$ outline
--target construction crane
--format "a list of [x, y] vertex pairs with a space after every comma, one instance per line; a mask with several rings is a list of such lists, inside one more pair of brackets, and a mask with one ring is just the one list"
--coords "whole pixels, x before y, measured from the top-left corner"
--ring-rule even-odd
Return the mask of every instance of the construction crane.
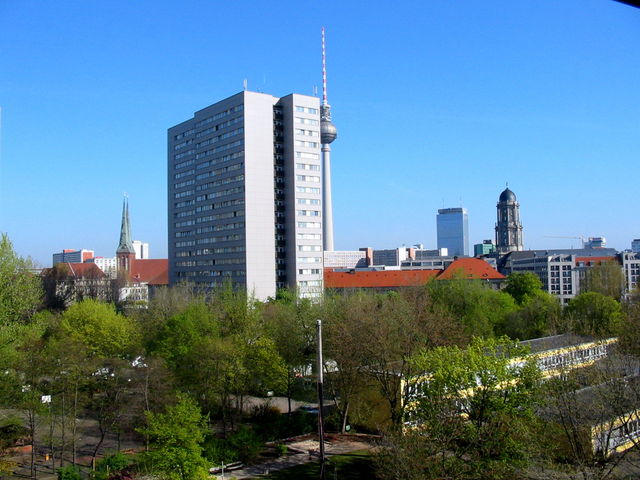
[[543, 237], [550, 238], [577, 239], [580, 239], [582, 248], [587, 248], [587, 245], [593, 242], [599, 244], [599, 247], [592, 247], [595, 248], [601, 248], [605, 246], [606, 242], [606, 238], [601, 236], [599, 237], [571, 236], [547, 235]]
[[572, 239], [579, 239], [581, 242], [582, 247], [584, 248], [585, 240], [586, 237], [582, 236], [570, 236], [550, 235], [546, 235], [543, 237], [548, 238], [553, 238]]

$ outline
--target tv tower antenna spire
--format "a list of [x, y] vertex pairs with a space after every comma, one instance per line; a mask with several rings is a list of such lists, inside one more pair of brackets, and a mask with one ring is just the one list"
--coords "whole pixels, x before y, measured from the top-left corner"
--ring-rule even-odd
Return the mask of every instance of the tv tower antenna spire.
[[321, 31], [322, 37], [322, 84], [323, 88], [322, 105], [328, 105], [327, 98], [327, 89], [326, 66], [326, 60], [325, 37], [325, 30], [323, 26]]
[[322, 26], [322, 79], [323, 89], [322, 102], [320, 108], [320, 130], [322, 149], [323, 179], [323, 250], [328, 251], [334, 251], [333, 234], [332, 202], [331, 191], [330, 145], [337, 137], [337, 130], [331, 121], [331, 113], [327, 98], [326, 63], [325, 36], [325, 30]]

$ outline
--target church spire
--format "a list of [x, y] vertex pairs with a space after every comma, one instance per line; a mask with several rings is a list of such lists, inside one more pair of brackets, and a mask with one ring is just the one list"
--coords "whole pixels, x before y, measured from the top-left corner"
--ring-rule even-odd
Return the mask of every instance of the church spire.
[[119, 245], [116, 251], [117, 254], [126, 254], [135, 253], [131, 239], [129, 215], [128, 202], [126, 195], [123, 201], [122, 220], [121, 225], [120, 240]]

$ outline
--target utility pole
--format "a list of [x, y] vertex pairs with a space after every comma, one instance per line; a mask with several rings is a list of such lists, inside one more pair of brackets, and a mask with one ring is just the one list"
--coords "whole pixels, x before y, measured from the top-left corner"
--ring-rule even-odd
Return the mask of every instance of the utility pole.
[[323, 367], [322, 344], [322, 322], [319, 318], [317, 321], [317, 380], [318, 402], [318, 427], [319, 447], [320, 461], [323, 465], [325, 460], [324, 443], [323, 414]]

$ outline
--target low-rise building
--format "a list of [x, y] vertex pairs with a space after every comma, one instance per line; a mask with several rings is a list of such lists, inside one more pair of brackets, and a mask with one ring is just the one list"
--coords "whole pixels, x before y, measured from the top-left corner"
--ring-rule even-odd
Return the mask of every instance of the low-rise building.
[[355, 251], [324, 251], [324, 268], [361, 268], [368, 267], [366, 251], [360, 250]]
[[359, 288], [389, 290], [405, 287], [424, 285], [431, 280], [449, 280], [457, 278], [486, 281], [495, 288], [499, 288], [505, 277], [483, 260], [472, 258], [464, 258], [451, 261], [446, 267], [436, 268], [394, 267], [357, 269], [336, 269], [326, 268], [324, 274], [325, 289], [354, 289]]
[[64, 249], [63, 251], [58, 253], [54, 253], [52, 257], [52, 265], [54, 266], [58, 263], [81, 263], [85, 262], [94, 257], [94, 250], [79, 249], [81, 250], [68, 249]]

